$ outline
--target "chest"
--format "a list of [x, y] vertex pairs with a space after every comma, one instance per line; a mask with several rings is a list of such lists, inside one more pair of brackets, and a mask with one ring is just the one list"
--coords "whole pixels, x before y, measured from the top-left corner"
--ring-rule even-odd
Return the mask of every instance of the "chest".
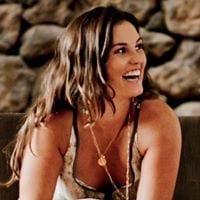
[[[77, 144], [75, 160], [74, 165], [74, 173], [77, 178], [88, 185], [94, 188], [102, 188], [106, 185], [111, 183], [109, 176], [112, 178], [115, 183], [120, 186], [125, 185], [126, 181], [126, 175], [127, 167], [130, 167], [129, 162], [127, 165], [127, 156], [129, 155], [128, 142], [129, 138], [127, 134], [127, 127], [124, 128], [114, 134], [113, 133], [114, 130], [110, 128], [102, 131], [98, 129], [91, 130], [86, 129], [82, 129], [77, 136]], [[106, 168], [99, 165], [98, 162], [101, 154], [105, 156]]]

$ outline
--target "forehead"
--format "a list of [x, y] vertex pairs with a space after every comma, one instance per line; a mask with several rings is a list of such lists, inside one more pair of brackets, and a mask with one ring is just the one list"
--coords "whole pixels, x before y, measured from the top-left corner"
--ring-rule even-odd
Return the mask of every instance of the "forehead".
[[135, 27], [130, 22], [126, 21], [122, 21], [120, 22], [115, 25], [114, 24], [113, 31], [113, 43], [122, 42], [129, 42], [127, 41], [133, 42], [137, 40], [140, 36]]

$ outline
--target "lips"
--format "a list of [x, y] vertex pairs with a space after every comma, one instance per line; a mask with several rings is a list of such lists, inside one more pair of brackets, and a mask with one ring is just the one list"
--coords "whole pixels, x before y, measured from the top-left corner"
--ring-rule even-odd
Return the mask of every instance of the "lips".
[[122, 74], [123, 79], [127, 80], [131, 80], [129, 81], [134, 80], [140, 79], [139, 78], [141, 74], [141, 71], [138, 69], [134, 69], [136, 70], [132, 70], [128, 72], [123, 75]]

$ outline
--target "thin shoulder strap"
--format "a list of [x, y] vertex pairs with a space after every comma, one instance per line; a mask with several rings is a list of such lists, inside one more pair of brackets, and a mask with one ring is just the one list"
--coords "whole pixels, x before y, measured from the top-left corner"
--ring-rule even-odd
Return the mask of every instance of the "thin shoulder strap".
[[[133, 156], [133, 151], [132, 151], [135, 138], [135, 136], [137, 132], [139, 119], [139, 115], [140, 111], [141, 103], [138, 99], [135, 103], [134, 101], [134, 118], [133, 125], [134, 125], [131, 138], [130, 139], [130, 149], [129, 153], [130, 159], [130, 167], [131, 165], [131, 163], [132, 159], [134, 155]], [[134, 177], [135, 175], [133, 168], [131, 167], [131, 170]], [[132, 178], [135, 179], [135, 177]]]
[[141, 103], [140, 101], [136, 101], [134, 104], [135, 109], [134, 107], [135, 111], [134, 112], [134, 122], [133, 135], [135, 135], [137, 131], [138, 128], [139, 116], [140, 111]]
[[76, 138], [76, 144], [79, 145], [79, 137], [78, 132], [77, 121], [77, 117], [78, 113], [75, 109], [75, 111], [73, 111], [73, 120], [72, 125], [73, 127], [72, 128], [74, 129], [74, 133]]

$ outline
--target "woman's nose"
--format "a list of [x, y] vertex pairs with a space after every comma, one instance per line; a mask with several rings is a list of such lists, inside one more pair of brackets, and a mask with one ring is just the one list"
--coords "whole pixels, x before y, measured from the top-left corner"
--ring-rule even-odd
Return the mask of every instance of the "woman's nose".
[[131, 53], [129, 62], [132, 64], [136, 64], [145, 62], [146, 61], [146, 57], [144, 53], [145, 52], [139, 52], [135, 50], [136, 51], [132, 51]]

